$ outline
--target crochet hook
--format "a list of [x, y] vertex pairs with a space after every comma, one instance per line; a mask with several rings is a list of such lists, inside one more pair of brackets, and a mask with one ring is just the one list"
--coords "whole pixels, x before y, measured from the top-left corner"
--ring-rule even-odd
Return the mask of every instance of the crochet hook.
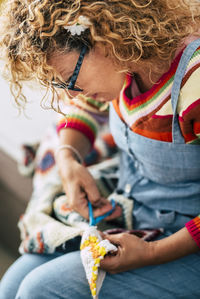
[[104, 214], [95, 218], [94, 218], [93, 214], [93, 210], [92, 205], [90, 201], [88, 201], [89, 215], [89, 224], [90, 226], [94, 226], [101, 221], [107, 217], [112, 214], [115, 209], [116, 205], [115, 201], [113, 199], [110, 201], [112, 206], [111, 210], [110, 210]]

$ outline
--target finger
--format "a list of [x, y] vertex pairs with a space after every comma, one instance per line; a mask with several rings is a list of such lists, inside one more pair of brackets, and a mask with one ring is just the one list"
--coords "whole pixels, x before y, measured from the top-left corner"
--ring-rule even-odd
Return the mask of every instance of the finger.
[[107, 200], [106, 204], [103, 199], [101, 202], [100, 200], [100, 203], [98, 207], [94, 207], [93, 210], [94, 217], [97, 217], [103, 215], [108, 212], [112, 209], [112, 205]]
[[89, 175], [84, 181], [82, 181], [81, 185], [84, 191], [86, 192], [88, 199], [92, 204], [92, 205], [97, 206], [100, 204], [101, 200], [101, 196], [99, 191], [93, 178]]
[[120, 264], [121, 255], [122, 253], [120, 248], [118, 248], [118, 251], [111, 254], [106, 255], [103, 260], [101, 260], [100, 264], [100, 268], [108, 272], [113, 273], [117, 273], [117, 270]]
[[68, 190], [70, 190], [67, 195], [70, 207], [75, 211], [79, 213], [80, 215], [86, 219], [90, 218], [89, 217], [88, 208], [88, 201], [86, 197], [84, 192], [82, 192], [81, 188], [76, 184], [72, 184]]
[[101, 260], [100, 264], [100, 268], [107, 271], [110, 270], [112, 270], [114, 268], [114, 264], [115, 266], [117, 259], [118, 261], [117, 253], [114, 255], [115, 254], [111, 255], [107, 255], [104, 257], [105, 258]]
[[99, 202], [97, 206], [93, 205], [93, 209], [94, 217], [100, 216], [103, 215], [108, 212], [113, 208], [111, 202], [106, 199], [103, 197], [101, 197]]
[[120, 234], [105, 234], [105, 239], [109, 240], [111, 243], [119, 247], [120, 246], [121, 248], [122, 244], [122, 239], [123, 233], [118, 233]]
[[112, 214], [105, 218], [106, 221], [112, 220], [121, 216], [122, 214], [122, 208], [118, 205], [116, 205], [116, 207]]
[[[99, 206], [96, 208], [94, 208], [94, 217], [96, 217], [102, 215], [103, 215], [111, 210], [113, 207], [111, 203], [111, 202], [106, 199], [102, 199]], [[104, 219], [107, 221], [120, 217], [122, 214], [122, 208], [118, 205], [117, 204], [114, 210], [111, 215], [108, 216]]]

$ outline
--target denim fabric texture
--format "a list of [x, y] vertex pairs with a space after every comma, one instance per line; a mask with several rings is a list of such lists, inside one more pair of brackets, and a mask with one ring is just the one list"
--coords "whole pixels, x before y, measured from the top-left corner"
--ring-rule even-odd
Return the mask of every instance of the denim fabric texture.
[[130, 130], [126, 124], [122, 121], [115, 111], [112, 104], [110, 108], [110, 125], [111, 131], [116, 143], [122, 152], [120, 167], [120, 178], [118, 188], [134, 200], [134, 209], [133, 213], [134, 221], [134, 228], [138, 229], [151, 228], [163, 228], [167, 231], [174, 232], [184, 227], [185, 223], [197, 216], [200, 212], [200, 145], [185, 144], [184, 140], [181, 134], [176, 112], [181, 83], [187, 66], [191, 57], [200, 44], [200, 39], [193, 42], [185, 49], [176, 72], [172, 89], [171, 100], [174, 114], [172, 127], [173, 129], [173, 142], [164, 142], [147, 138], [137, 134]]
[[[12, 265], [0, 285], [0, 299], [92, 299], [81, 261], [79, 251], [75, 251], [70, 253], [62, 255], [55, 254], [51, 255], [25, 254]], [[99, 299], [125, 299], [129, 298], [134, 299], [200, 299], [200, 286], [199, 282], [200, 276], [199, 272], [200, 262], [200, 254], [194, 254], [167, 264], [155, 266], [151, 266], [125, 272], [113, 275], [107, 274], [99, 295]]]

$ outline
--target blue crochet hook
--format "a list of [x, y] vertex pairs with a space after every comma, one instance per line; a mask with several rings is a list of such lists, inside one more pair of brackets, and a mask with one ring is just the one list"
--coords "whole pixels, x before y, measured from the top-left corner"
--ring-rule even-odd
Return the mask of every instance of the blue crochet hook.
[[107, 217], [112, 214], [116, 207], [116, 204], [114, 200], [113, 199], [110, 201], [112, 206], [111, 210], [110, 210], [104, 214], [95, 218], [94, 218], [93, 214], [93, 210], [92, 205], [90, 201], [88, 201], [89, 213], [89, 224], [90, 226], [94, 226], [101, 221]]

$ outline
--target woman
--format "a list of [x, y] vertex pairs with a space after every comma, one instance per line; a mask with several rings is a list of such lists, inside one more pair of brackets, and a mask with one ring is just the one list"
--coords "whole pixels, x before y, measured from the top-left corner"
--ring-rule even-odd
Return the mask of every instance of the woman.
[[[57, 150], [57, 160], [65, 191], [71, 207], [84, 217], [88, 218], [88, 199], [94, 205], [96, 217], [111, 208], [110, 204], [102, 198], [91, 176], [81, 162], [89, 150], [94, 139], [94, 128], [98, 121], [99, 113], [89, 111], [90, 101], [86, 103], [72, 99], [80, 93], [99, 102], [110, 102], [110, 127], [115, 141], [121, 150], [120, 177], [118, 187], [125, 196], [134, 199], [133, 219], [135, 228], [164, 228], [164, 235], [155, 241], [148, 243], [130, 234], [122, 234], [106, 237], [119, 247], [116, 256], [107, 256], [100, 266], [111, 274], [107, 274], [99, 298], [127, 298], [199, 298], [200, 294], [199, 280], [200, 212], [200, 163], [199, 159], [200, 109], [199, 103], [200, 43], [198, 30], [200, 21], [200, 7], [198, 1], [145, 1], [134, 0], [110, 1], [17, 1], [11, 0], [5, 13], [7, 20], [4, 34], [1, 43], [7, 59], [7, 66], [11, 71], [11, 83], [17, 90], [16, 101], [23, 100], [19, 82], [24, 79], [38, 78], [41, 82], [54, 91], [54, 102], [60, 86], [71, 99], [72, 108], [67, 111], [67, 119], [59, 127], [60, 145]], [[89, 290], [80, 261], [79, 251], [66, 254], [38, 255], [25, 255], [13, 265], [4, 278], [1, 287], [1, 298], [21, 298], [89, 298]], [[119, 208], [111, 217], [120, 216]], [[18, 278], [13, 282], [13, 275]]]

